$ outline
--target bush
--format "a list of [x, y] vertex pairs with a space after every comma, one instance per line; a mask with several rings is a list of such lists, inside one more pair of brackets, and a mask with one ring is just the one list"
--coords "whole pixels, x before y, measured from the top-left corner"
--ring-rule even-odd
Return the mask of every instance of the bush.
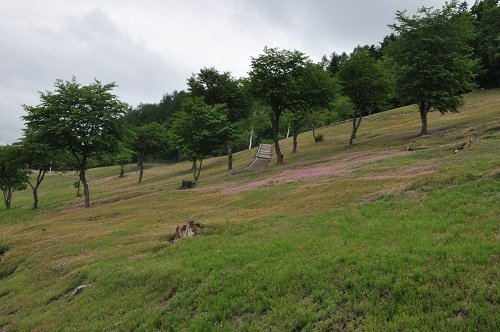
[[7, 244], [3, 241], [0, 241], [0, 256], [4, 254], [9, 248]]
[[314, 139], [316, 143], [317, 142], [321, 142], [324, 141], [324, 136], [325, 138], [324, 134], [320, 133], [319, 133], [317, 134], [316, 134]]

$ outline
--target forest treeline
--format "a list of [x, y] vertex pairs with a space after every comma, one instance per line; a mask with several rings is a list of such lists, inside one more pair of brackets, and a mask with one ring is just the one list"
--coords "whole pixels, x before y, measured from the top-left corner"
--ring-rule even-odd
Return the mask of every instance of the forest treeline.
[[479, 88], [500, 87], [500, 8], [497, 0], [481, 0], [470, 6], [453, 0], [439, 9], [421, 8], [415, 16], [402, 11], [396, 13], [395, 23], [390, 26], [393, 32], [376, 45], [357, 46], [350, 54], [333, 52], [324, 56], [319, 63], [315, 63], [302, 51], [265, 47], [262, 53], [251, 58], [249, 76], [236, 78], [232, 74], [213, 67], [202, 68], [187, 79], [187, 90], [167, 92], [158, 103], [143, 103], [132, 109], [112, 93], [116, 83], [104, 84], [97, 80], [89, 85], [81, 85], [74, 77], [71, 81], [56, 80], [53, 91], [40, 92], [40, 104], [33, 106], [24, 105], [25, 135], [15, 144], [0, 147], [0, 183], [6, 207], [10, 208], [13, 192], [29, 185], [33, 192], [34, 208], [38, 208], [38, 188], [49, 170], [77, 170], [84, 191], [86, 208], [90, 206], [90, 191], [85, 171], [92, 166], [122, 165], [119, 177], [124, 177], [124, 165], [137, 162], [139, 173], [138, 181], [142, 182], [145, 161], [175, 162], [189, 159], [195, 181], [199, 179], [203, 161], [207, 157], [227, 155], [227, 168], [232, 170], [232, 153], [265, 142], [274, 143], [278, 165], [284, 160], [278, 140], [289, 136], [293, 137], [292, 153], [297, 152], [297, 135], [312, 129], [314, 141], [319, 142], [324, 138], [315, 129], [338, 121], [351, 120], [352, 130], [348, 143], [353, 145], [364, 116], [405, 105], [416, 104], [422, 125], [419, 135], [427, 135], [427, 112], [457, 112], [463, 104], [461, 94]]

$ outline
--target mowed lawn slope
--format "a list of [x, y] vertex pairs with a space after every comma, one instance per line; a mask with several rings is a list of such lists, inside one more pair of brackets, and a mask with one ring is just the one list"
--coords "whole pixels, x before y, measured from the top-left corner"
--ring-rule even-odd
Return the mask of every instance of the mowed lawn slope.
[[[291, 155], [291, 140], [281, 141], [286, 163], [278, 168], [272, 163], [263, 172], [226, 176], [226, 158], [207, 159], [196, 190], [177, 191], [182, 179], [191, 179], [190, 164], [152, 165], [144, 172], [144, 182], [138, 185], [135, 167], [130, 164], [126, 178], [118, 180], [119, 166], [89, 170], [92, 208], [82, 210], [83, 200], [75, 197], [75, 174], [51, 174], [40, 188], [40, 210], [32, 211], [30, 191], [15, 192], [11, 211], [0, 208], [0, 243], [8, 247], [0, 262], [0, 331], [105, 330], [171, 330], [175, 331], [334, 330], [500, 330], [499, 256], [500, 246], [500, 89], [467, 94], [462, 112], [443, 116], [433, 113], [429, 119], [430, 135], [416, 138], [421, 123], [414, 105], [370, 116], [364, 119], [354, 146], [347, 147], [351, 124], [347, 123], [319, 130], [325, 135], [325, 142], [314, 143], [310, 132], [299, 136], [298, 153]], [[178, 225], [194, 219], [206, 226], [201, 235], [171, 244], [166, 241]], [[250, 164], [256, 149], [235, 153], [235, 169]], [[79, 285], [88, 285], [75, 295], [71, 295]], [[470, 139], [473, 144], [460, 149]]]

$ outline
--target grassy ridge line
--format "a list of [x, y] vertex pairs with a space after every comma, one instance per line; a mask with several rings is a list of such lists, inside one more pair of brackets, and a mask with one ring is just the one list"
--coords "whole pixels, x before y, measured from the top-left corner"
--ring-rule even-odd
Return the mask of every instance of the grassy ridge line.
[[[266, 329], [272, 326], [277, 330], [307, 329], [327, 330], [344, 328], [387, 329], [498, 329], [498, 273], [499, 159], [500, 99], [496, 90], [468, 95], [463, 113], [433, 119], [430, 126], [439, 130], [425, 138], [414, 139], [414, 128], [418, 128], [418, 117], [403, 116], [382, 127], [376, 117], [365, 122], [357, 146], [347, 149], [348, 125], [331, 128], [324, 144], [313, 144], [310, 133], [299, 136], [299, 153], [287, 156], [285, 167], [269, 167], [265, 172], [229, 178], [224, 176], [225, 158], [212, 159], [201, 184], [203, 191], [183, 192], [172, 190], [188, 172], [189, 165], [159, 166], [146, 170], [146, 185], [136, 185], [137, 178], [115, 179], [118, 167], [91, 170], [96, 208], [76, 210], [71, 176], [51, 176], [46, 183], [44, 210], [35, 214], [29, 209], [30, 193], [19, 193], [19, 203], [12, 212], [0, 211], [0, 238], [7, 239], [10, 249], [0, 263], [0, 326], [23, 330], [37, 327], [41, 330], [64, 329], [183, 329]], [[362, 165], [341, 176], [332, 175], [285, 184], [271, 183], [259, 189], [222, 196], [219, 187], [275, 178], [284, 171], [298, 170], [329, 162], [333, 155], [336, 163], [354, 153], [401, 152], [409, 144], [428, 148]], [[164, 241], [177, 225], [192, 217], [210, 227], [204, 235], [169, 247]], [[373, 178], [390, 175], [423, 164], [439, 163], [434, 172], [405, 177]], [[483, 135], [483, 139], [466, 151], [453, 153], [454, 148], [472, 135]], [[255, 152], [245, 151], [235, 156], [239, 166], [245, 165]], [[75, 298], [67, 294], [80, 284], [91, 285]], [[291, 148], [288, 141], [283, 141], [285, 149]]]

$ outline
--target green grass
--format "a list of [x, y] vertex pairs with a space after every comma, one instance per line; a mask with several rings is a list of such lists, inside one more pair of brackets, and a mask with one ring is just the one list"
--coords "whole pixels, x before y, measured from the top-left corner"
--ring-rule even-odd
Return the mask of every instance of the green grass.
[[[492, 331], [500, 329], [499, 305], [500, 173], [500, 90], [468, 94], [462, 113], [444, 116], [433, 114], [429, 120], [432, 135], [416, 139], [419, 123], [418, 114], [408, 107], [375, 115], [364, 120], [355, 147], [348, 147], [349, 123], [321, 130], [326, 141], [314, 144], [310, 132], [299, 136], [299, 152], [292, 156], [290, 139], [282, 141], [286, 164], [277, 168], [272, 164], [264, 172], [225, 177], [225, 158], [208, 159], [197, 190], [179, 191], [180, 181], [190, 177], [189, 164], [154, 165], [145, 171], [144, 184], [138, 184], [134, 166], [130, 166], [127, 178], [118, 180], [119, 166], [89, 170], [93, 208], [81, 210], [82, 198], [75, 198], [74, 175], [50, 175], [40, 188], [40, 211], [32, 211], [29, 191], [15, 193], [12, 210], [0, 209], [0, 248], [5, 248], [0, 263], [0, 327], [10, 331], [39, 330], [158, 330], [219, 331], [292, 330], [319, 331], [342, 330], [415, 330]], [[165, 242], [178, 225], [194, 218], [206, 226], [201, 235], [172, 244]], [[285, 173], [327, 166], [340, 172], [286, 183], [276, 180]], [[235, 168], [241, 168], [250, 163], [255, 150], [235, 154]], [[263, 184], [247, 191], [225, 193], [222, 189], [259, 182]], [[471, 135], [480, 138], [476, 144], [458, 153], [453, 151]], [[69, 295], [78, 285], [88, 285], [79, 295]], [[405, 153], [406, 145], [425, 149]]]

